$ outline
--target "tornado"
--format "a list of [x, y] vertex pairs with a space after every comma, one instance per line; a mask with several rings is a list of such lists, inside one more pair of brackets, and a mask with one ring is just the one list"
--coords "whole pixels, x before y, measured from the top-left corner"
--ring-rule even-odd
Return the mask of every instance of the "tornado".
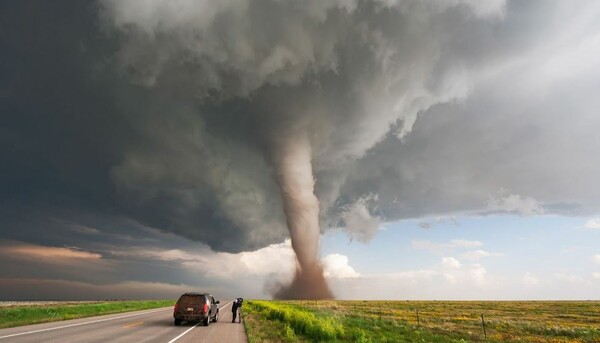
[[[429, 2], [411, 1], [409, 6], [403, 1], [310, 1], [300, 5], [294, 1], [141, 1], [99, 0], [99, 23], [106, 37], [99, 41], [101, 47], [112, 47], [93, 67], [116, 68], [115, 77], [107, 73], [105, 89], [115, 89], [116, 118], [123, 116], [124, 127], [132, 127], [131, 141], [105, 156], [122, 156], [122, 160], [109, 167], [121, 210], [140, 223], [205, 243], [215, 251], [234, 253], [256, 250], [287, 239], [283, 226], [287, 224], [297, 262], [292, 283], [274, 290], [270, 281], [264, 286], [275, 298], [298, 299], [324, 299], [332, 297], [319, 260], [320, 225], [345, 229], [350, 236], [369, 237], [377, 230], [377, 220], [350, 225], [345, 217], [351, 207], [374, 193], [363, 187], [364, 170], [371, 170], [368, 161], [378, 161], [380, 152], [398, 158], [396, 150], [386, 148], [397, 139], [402, 142], [411, 131], [419, 115], [433, 106], [465, 100], [475, 80], [469, 80], [482, 67], [476, 56], [461, 56], [461, 50], [445, 50], [466, 39], [451, 23], [458, 17], [467, 19], [459, 28], [489, 21], [494, 26], [504, 15], [503, 0], [495, 7], [476, 1]], [[389, 218], [401, 215], [395, 195], [403, 189], [385, 191], [378, 200]], [[363, 203], [360, 216], [372, 219], [376, 217]], [[379, 177], [398, 174], [393, 163]]]
[[319, 202], [314, 192], [314, 186], [315, 182], [312, 169], [311, 146], [305, 133], [289, 136], [285, 140], [278, 142], [274, 157], [277, 181], [280, 188], [287, 225], [290, 235], [293, 249], [297, 259], [295, 276], [291, 283], [280, 288], [275, 294], [276, 299], [332, 299], [333, 295], [324, 277], [322, 267], [319, 260], [319, 240], [320, 236], [319, 215]]

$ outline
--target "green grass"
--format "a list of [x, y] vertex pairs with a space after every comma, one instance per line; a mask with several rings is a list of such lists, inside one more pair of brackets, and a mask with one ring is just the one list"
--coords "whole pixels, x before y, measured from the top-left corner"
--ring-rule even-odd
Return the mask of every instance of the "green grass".
[[292, 336], [291, 331], [295, 335], [297, 334], [315, 340], [331, 340], [344, 336], [344, 328], [335, 317], [318, 316], [311, 311], [303, 309], [300, 306], [280, 304], [263, 301], [253, 301], [249, 305], [267, 319], [273, 321], [278, 321], [284, 324], [286, 332], [286, 336]]
[[0, 307], [0, 328], [6, 328], [32, 324], [72, 319], [101, 315], [164, 307], [174, 305], [175, 300], [155, 300], [153, 301], [112, 301], [92, 303], [75, 304], [42, 306], [26, 306]]
[[[300, 340], [320, 342], [557, 342], [579, 342], [583, 343], [600, 342], [600, 302], [588, 301], [575, 302], [561, 301], [548, 302], [536, 301], [521, 302], [423, 301], [249, 301], [245, 307], [249, 342], [290, 342]], [[481, 319], [483, 313], [486, 323], [487, 338], [484, 337]], [[417, 309], [420, 314], [417, 322]]]
[[360, 316], [346, 315], [332, 311], [326, 311], [309, 308], [296, 303], [285, 302], [249, 301], [245, 310], [245, 317], [247, 322], [272, 323], [278, 323], [275, 327], [271, 326], [265, 331], [261, 325], [246, 325], [250, 343], [259, 342], [294, 342], [300, 340], [323, 342], [331, 342], [344, 341], [365, 343], [370, 342], [466, 342], [460, 338], [447, 337], [408, 325], [404, 325], [389, 321]]
[[270, 320], [263, 316], [257, 308], [251, 304], [244, 304], [243, 315], [244, 319], [243, 321], [248, 338], [249, 343], [282, 342], [305, 342], [308, 340], [298, 336], [290, 325], [276, 320]]

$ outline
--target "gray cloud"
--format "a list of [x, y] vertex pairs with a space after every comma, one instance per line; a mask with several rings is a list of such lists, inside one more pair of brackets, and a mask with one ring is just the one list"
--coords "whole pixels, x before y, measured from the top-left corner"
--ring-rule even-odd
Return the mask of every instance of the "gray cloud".
[[[1, 72], [0, 91], [0, 209], [2, 238], [55, 245], [92, 246], [91, 239], [108, 244], [126, 236], [145, 237], [135, 226], [151, 227], [204, 243], [216, 250], [233, 252], [256, 249], [283, 240], [288, 235], [272, 164], [273, 142], [300, 130], [309, 134], [323, 227], [340, 227], [351, 218], [350, 232], [366, 239], [374, 232], [373, 218], [389, 221], [405, 218], [488, 213], [490, 200], [504, 190], [523, 199], [532, 199], [548, 213], [592, 213], [600, 204], [597, 177], [600, 173], [598, 128], [599, 67], [592, 54], [600, 29], [597, 4], [490, 2], [349, 1], [296, 3], [280, 1], [198, 3], [146, 1], [105, 1], [74, 4], [3, 2], [0, 23]], [[95, 228], [102, 233], [69, 231], [73, 225]], [[377, 194], [377, 201], [359, 202], [372, 194]], [[347, 211], [360, 203], [360, 211]]]
[[[156, 204], [163, 210], [153, 212], [158, 218], [149, 224], [192, 237], [205, 235], [211, 228], [202, 229], [200, 223], [207, 217], [210, 225], [231, 229], [231, 234], [201, 238], [217, 249], [255, 248], [263, 244], [281, 240], [283, 223], [280, 197], [273, 181], [272, 159], [278, 143], [300, 131], [309, 135], [323, 220], [329, 223], [344, 219], [339, 211], [348, 207], [340, 191], [351, 168], [388, 133], [403, 140], [410, 132], [418, 114], [434, 105], [463, 98], [468, 94], [469, 82], [465, 66], [458, 59], [442, 60], [440, 56], [448, 39], [445, 32], [453, 17], [469, 22], [485, 22], [475, 4], [458, 2], [451, 6], [360, 2], [310, 3], [301, 8], [287, 2], [225, 2], [207, 9], [192, 2], [183, 2], [178, 5], [142, 2], [102, 1], [101, 17], [104, 29], [120, 41], [115, 63], [123, 76], [155, 96], [143, 105], [144, 135], [149, 138], [152, 150], [145, 145], [126, 152], [126, 160], [112, 169], [112, 180], [131, 203], [144, 203], [143, 209]], [[137, 103], [127, 94], [123, 107]], [[349, 205], [364, 196], [360, 194], [347, 200]], [[496, 15], [501, 17], [503, 6], [498, 6]], [[413, 10], [421, 15], [417, 18], [411, 15]], [[429, 40], [420, 39], [426, 32]]]

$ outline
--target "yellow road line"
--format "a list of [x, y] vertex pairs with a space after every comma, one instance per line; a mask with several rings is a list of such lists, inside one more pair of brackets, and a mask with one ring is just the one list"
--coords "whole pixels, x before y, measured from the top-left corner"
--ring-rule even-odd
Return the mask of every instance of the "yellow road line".
[[122, 327], [124, 328], [128, 328], [140, 325], [144, 323], [143, 321], [138, 321], [140, 322], [136, 322], [128, 324]]

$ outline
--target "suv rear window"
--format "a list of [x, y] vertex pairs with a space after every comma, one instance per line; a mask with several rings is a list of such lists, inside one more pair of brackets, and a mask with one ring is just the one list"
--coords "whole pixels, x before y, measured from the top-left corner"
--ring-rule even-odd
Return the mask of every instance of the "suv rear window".
[[205, 297], [204, 295], [182, 295], [179, 300], [178, 303], [183, 306], [190, 305], [196, 305], [200, 303], [203, 304], [206, 302]]

